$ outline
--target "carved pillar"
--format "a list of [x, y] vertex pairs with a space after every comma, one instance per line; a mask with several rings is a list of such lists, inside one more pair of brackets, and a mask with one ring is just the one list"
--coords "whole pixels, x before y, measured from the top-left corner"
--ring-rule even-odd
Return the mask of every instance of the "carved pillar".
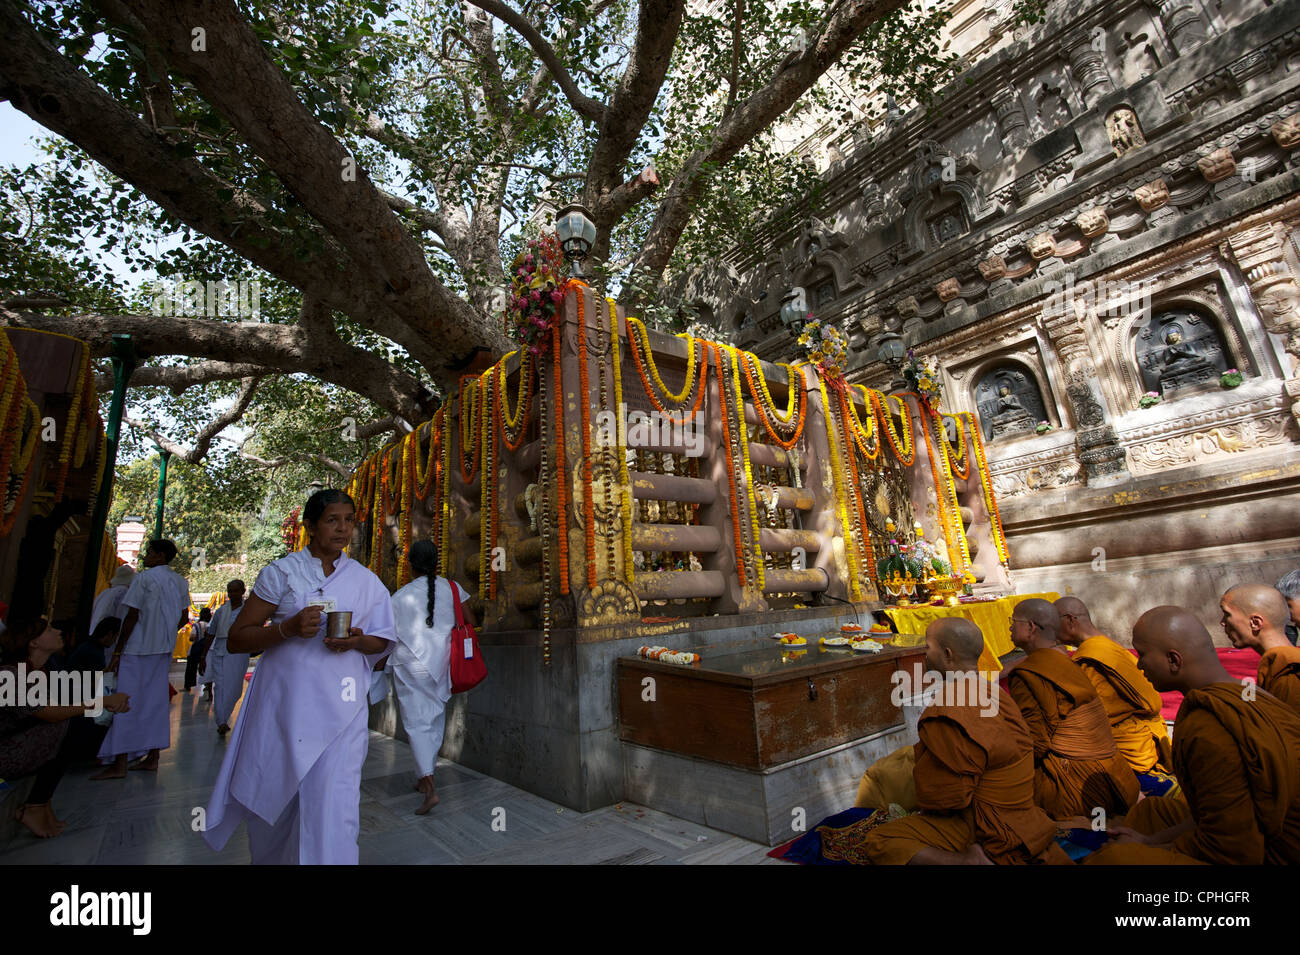
[[1024, 147], [1029, 141], [1027, 118], [1018, 93], [1013, 88], [1007, 87], [999, 90], [992, 96], [992, 102], [1003, 139], [1003, 155], [1010, 155], [1015, 151]]
[[1066, 394], [1074, 414], [1076, 426], [1076, 445], [1080, 462], [1084, 465], [1087, 485], [1104, 486], [1121, 482], [1129, 477], [1125, 449], [1120, 445], [1101, 398], [1094, 385], [1098, 377], [1085, 331], [1080, 321], [1072, 315], [1067, 315], [1054, 327], [1048, 329], [1066, 370]]
[[1067, 36], [1064, 43], [1069, 62], [1086, 107], [1092, 108], [1101, 97], [1114, 90], [1114, 84], [1108, 71], [1101, 51], [1104, 47], [1105, 36], [1103, 32], [1086, 33], [1080, 30]]
[[1208, 30], [1196, 0], [1165, 0], [1153, 4], [1158, 12], [1159, 16], [1169, 40], [1178, 56], [1184, 56], [1202, 45], [1208, 39]]
[[1254, 302], [1266, 329], [1285, 338], [1285, 346], [1291, 365], [1287, 375], [1286, 392], [1294, 401], [1290, 410], [1300, 423], [1300, 348], [1300, 288], [1285, 256], [1286, 228], [1278, 223], [1268, 223], [1230, 236], [1227, 243], [1228, 250], [1246, 279]]

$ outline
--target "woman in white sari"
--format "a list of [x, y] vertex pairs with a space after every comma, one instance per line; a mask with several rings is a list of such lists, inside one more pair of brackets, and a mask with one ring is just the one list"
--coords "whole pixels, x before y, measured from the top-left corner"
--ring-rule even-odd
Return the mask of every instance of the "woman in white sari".
[[[372, 668], [389, 649], [394, 634], [389, 592], [371, 571], [342, 552], [351, 541], [355, 520], [354, 503], [343, 491], [330, 489], [314, 493], [304, 507], [303, 522], [310, 537], [308, 546], [265, 567], [227, 634], [228, 650], [233, 653], [265, 651], [256, 667], [206, 814], [205, 840], [220, 850], [241, 821], [247, 820], [250, 851], [254, 864], [357, 864], [358, 858], [360, 783], [368, 742], [368, 710], [366, 692]], [[332, 610], [352, 612], [350, 636], [334, 639], [325, 636], [325, 614]]]
[[[416, 541], [408, 551], [411, 567], [418, 576], [392, 596], [397, 645], [387, 663], [392, 676], [404, 726], [409, 737], [418, 777], [417, 789], [425, 798], [415, 813], [423, 815], [440, 801], [432, 779], [445, 728], [445, 706], [451, 695], [450, 658], [450, 636], [455, 623], [453, 586], [463, 602], [469, 600], [469, 594], [455, 582], [437, 576], [438, 553], [435, 545], [428, 541]], [[462, 610], [466, 622], [476, 626], [471, 610], [463, 603]]]

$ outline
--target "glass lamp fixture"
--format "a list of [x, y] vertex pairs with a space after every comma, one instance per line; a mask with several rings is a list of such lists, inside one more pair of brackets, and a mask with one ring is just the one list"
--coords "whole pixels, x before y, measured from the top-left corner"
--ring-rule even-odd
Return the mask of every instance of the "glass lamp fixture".
[[580, 204], [574, 203], [566, 206], [556, 213], [556, 232], [565, 256], [571, 262], [571, 273], [574, 278], [583, 279], [588, 278], [582, 268], [582, 261], [589, 255], [596, 237], [596, 228], [590, 217], [587, 209]]

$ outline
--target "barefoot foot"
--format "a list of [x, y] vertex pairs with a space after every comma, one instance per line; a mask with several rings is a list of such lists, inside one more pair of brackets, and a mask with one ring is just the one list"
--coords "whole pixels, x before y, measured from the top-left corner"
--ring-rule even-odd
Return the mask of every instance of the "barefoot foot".
[[419, 808], [415, 810], [415, 814], [424, 815], [440, 802], [440, 798], [431, 786], [430, 789], [425, 793], [423, 803]]

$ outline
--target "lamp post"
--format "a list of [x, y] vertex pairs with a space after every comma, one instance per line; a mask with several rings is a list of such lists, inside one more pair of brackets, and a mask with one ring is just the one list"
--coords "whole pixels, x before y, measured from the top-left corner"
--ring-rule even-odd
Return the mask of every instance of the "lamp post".
[[798, 336], [808, 315], [805, 289], [801, 287], [795, 287], [788, 290], [783, 297], [779, 315], [783, 326], [789, 331], [792, 336]]
[[571, 203], [556, 213], [556, 230], [563, 252], [571, 264], [571, 274], [573, 278], [583, 280], [588, 278], [582, 267], [582, 261], [589, 255], [596, 236], [596, 227], [585, 207], [577, 203]]
[[901, 374], [901, 366], [906, 353], [906, 348], [903, 336], [893, 329], [886, 329], [881, 335], [879, 340], [877, 354], [878, 359], [893, 371], [894, 377], [889, 386], [891, 392], [901, 390], [907, 386]]
[[172, 454], [155, 443], [155, 449], [159, 452], [160, 460], [159, 480], [155, 516], [154, 539], [161, 539], [163, 535], [163, 526], [165, 506], [165, 495], [167, 479], [167, 471], [168, 463]]

